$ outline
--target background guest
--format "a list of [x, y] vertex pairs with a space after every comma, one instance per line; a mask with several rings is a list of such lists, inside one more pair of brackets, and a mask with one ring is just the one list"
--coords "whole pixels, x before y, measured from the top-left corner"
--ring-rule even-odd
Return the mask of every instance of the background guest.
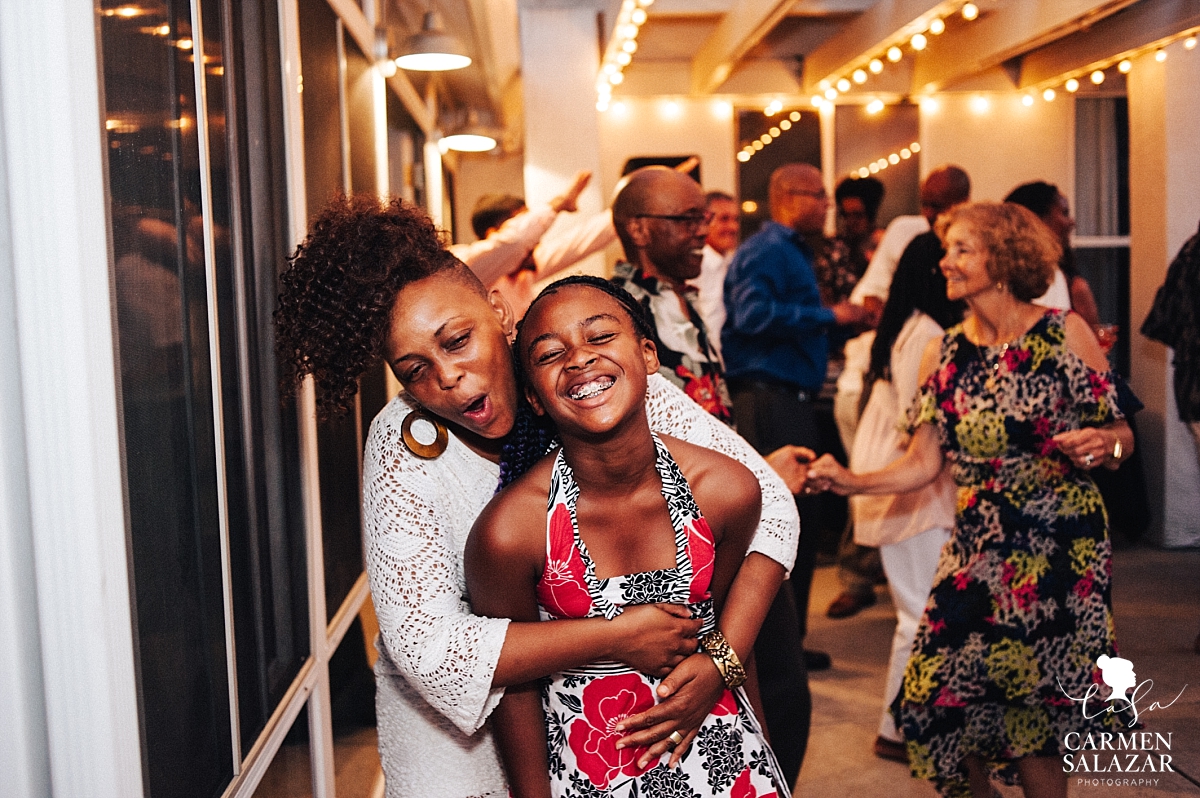
[[728, 267], [738, 244], [740, 229], [740, 212], [736, 200], [728, 194], [718, 191], [710, 191], [705, 195], [707, 210], [711, 216], [702, 257], [700, 275], [687, 282], [699, 292], [695, 304], [710, 334], [710, 343], [720, 356], [720, 332], [727, 317], [724, 302], [724, 282]]
[[[738, 249], [725, 280], [725, 302], [729, 314], [721, 336], [736, 424], [741, 434], [761, 453], [789, 444], [821, 449], [821, 437], [813, 404], [823, 384], [827, 365], [830, 330], [836, 326], [861, 324], [868, 316], [862, 307], [845, 302], [832, 306], [823, 305], [813, 267], [814, 253], [810, 242], [820, 241], [829, 201], [819, 170], [809, 164], [791, 163], [776, 169], [769, 182], [770, 220]], [[804, 529], [792, 579], [802, 636], [807, 628], [806, 614], [818, 543], [818, 507], [810, 499], [799, 502]], [[828, 654], [814, 652], [805, 654], [810, 668], [829, 667]]]

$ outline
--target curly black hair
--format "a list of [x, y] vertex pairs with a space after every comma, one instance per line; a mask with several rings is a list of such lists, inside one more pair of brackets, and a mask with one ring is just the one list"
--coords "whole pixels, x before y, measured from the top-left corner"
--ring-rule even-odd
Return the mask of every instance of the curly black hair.
[[[558, 440], [552, 423], [534, 413], [522, 395], [519, 402], [515, 424], [503, 447], [500, 466], [501, 476], [498, 490], [513, 482], [532, 467]], [[582, 285], [595, 288], [614, 298], [628, 314], [639, 336], [655, 341], [653, 328], [644, 308], [624, 289], [612, 281], [590, 275], [572, 275], [555, 282], [543, 289], [530, 305], [525, 318], [535, 305], [545, 297], [556, 293], [560, 288], [573, 285]], [[528, 383], [521, 357], [524, 342], [522, 321], [517, 324], [517, 338], [514, 348], [514, 365], [518, 383], [523, 389]]]
[[352, 408], [360, 376], [380, 358], [396, 296], [404, 286], [448, 269], [467, 269], [443, 247], [442, 239], [427, 213], [399, 199], [384, 199], [366, 193], [349, 196], [337, 195], [312, 221], [307, 239], [298, 246], [280, 277], [281, 292], [274, 316], [277, 352], [281, 366], [281, 391], [285, 400], [294, 396], [305, 375], [313, 375], [318, 413], [322, 419], [344, 415]]

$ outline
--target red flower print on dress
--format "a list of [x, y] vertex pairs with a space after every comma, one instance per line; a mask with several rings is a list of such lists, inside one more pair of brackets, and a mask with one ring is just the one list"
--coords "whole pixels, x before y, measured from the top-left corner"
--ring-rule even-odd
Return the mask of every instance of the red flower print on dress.
[[776, 792], [766, 793], [758, 793], [753, 785], [751, 781], [751, 770], [747, 766], [733, 783], [730, 793], [731, 798], [777, 798]]
[[622, 775], [635, 777], [655, 766], [660, 758], [653, 759], [644, 769], [637, 766], [637, 760], [645, 749], [633, 747], [616, 750], [616, 743], [624, 734], [615, 730], [616, 723], [628, 717], [650, 709], [656, 703], [650, 688], [638, 674], [619, 674], [593, 680], [584, 687], [582, 693], [583, 717], [573, 720], [568, 735], [568, 744], [575, 755], [578, 766], [594, 785], [605, 790], [611, 782]]
[[935, 706], [959, 707], [963, 707], [967, 706], [966, 702], [956, 694], [947, 686], [943, 686], [936, 697], [935, 702]]
[[715, 546], [711, 529], [705, 519], [701, 517], [694, 520], [687, 530], [686, 554], [692, 565], [693, 574], [689, 589], [689, 602], [694, 604], [708, 598], [715, 555]]
[[574, 533], [569, 511], [565, 504], [560, 504], [555, 507], [549, 523], [549, 550], [542, 576], [536, 587], [536, 595], [539, 604], [557, 618], [586, 618], [594, 605], [584, 583], [585, 566], [578, 549], [574, 544]]
[[730, 412], [721, 399], [714, 374], [698, 375], [681, 365], [675, 367], [675, 373], [683, 382], [683, 391], [707, 412], [719, 418], [724, 419], [730, 417]]
[[737, 715], [739, 711], [739, 707], [733, 694], [730, 690], [726, 689], [719, 700], [710, 712], [711, 715], [718, 716]]

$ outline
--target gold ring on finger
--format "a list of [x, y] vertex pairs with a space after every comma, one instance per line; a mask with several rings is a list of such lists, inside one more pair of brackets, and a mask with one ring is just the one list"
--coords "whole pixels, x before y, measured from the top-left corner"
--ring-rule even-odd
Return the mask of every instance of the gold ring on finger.
[[667, 737], [672, 743], [674, 748], [683, 743], [683, 737], [679, 731], [674, 731]]

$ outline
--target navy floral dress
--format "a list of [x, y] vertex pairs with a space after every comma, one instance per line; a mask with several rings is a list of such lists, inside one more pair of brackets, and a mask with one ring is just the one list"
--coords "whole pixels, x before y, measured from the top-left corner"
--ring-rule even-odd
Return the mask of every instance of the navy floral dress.
[[970, 796], [964, 756], [986, 759], [1006, 782], [1015, 780], [1015, 768], [1003, 764], [1022, 757], [1060, 757], [1067, 732], [1118, 731], [1118, 717], [1106, 712], [1088, 721], [1067, 695], [1082, 697], [1093, 683], [1105, 688], [1095, 659], [1116, 654], [1111, 602], [1111, 549], [1104, 506], [1094, 482], [1057, 449], [1051, 438], [1059, 432], [1121, 420], [1113, 374], [1090, 370], [1065, 344], [1064, 311], [1049, 311], [1023, 336], [1008, 346], [978, 347], [965, 337], [961, 324], [945, 333], [939, 367], [920, 391], [909, 416], [910, 431], [925, 423], [934, 423], [958, 487], [956, 529], [941, 555], [935, 581], [893, 711], [905, 739], [913, 776], [932, 779], [943, 796]]

